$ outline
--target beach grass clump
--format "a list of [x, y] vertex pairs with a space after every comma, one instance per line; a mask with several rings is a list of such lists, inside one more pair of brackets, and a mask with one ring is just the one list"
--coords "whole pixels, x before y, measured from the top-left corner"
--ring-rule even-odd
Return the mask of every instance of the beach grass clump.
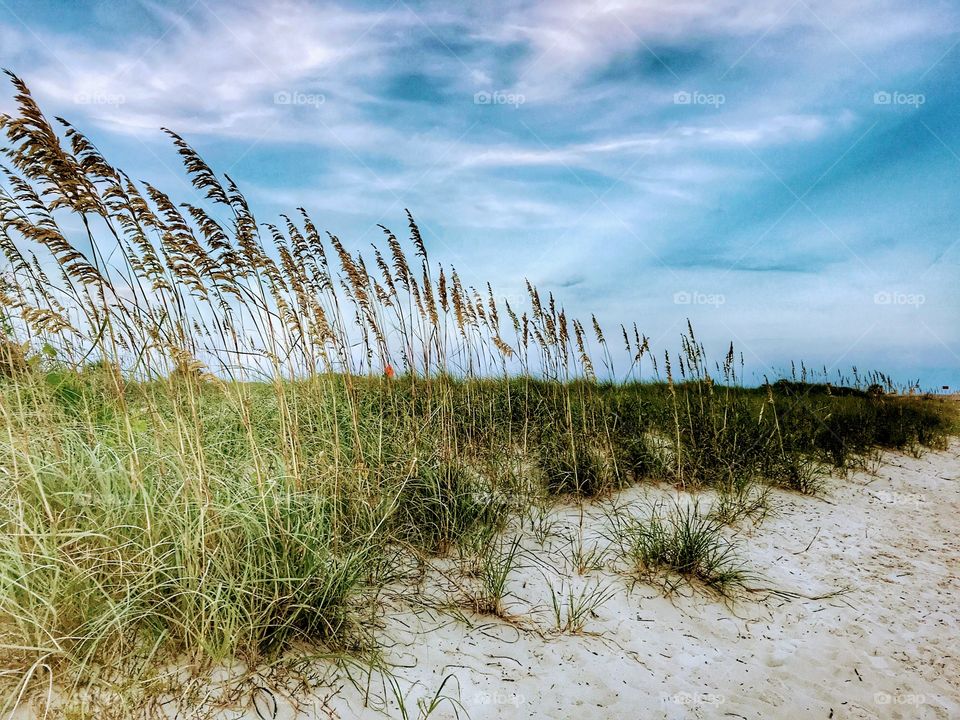
[[576, 634], [582, 632], [590, 618], [597, 616], [597, 610], [613, 597], [616, 591], [609, 585], [603, 585], [598, 582], [582, 587], [577, 593], [571, 584], [561, 582], [556, 586], [550, 585], [551, 609], [555, 632]]
[[553, 495], [573, 495], [583, 497], [595, 497], [610, 488], [610, 473], [603, 455], [588, 443], [578, 436], [560, 437], [557, 442], [546, 444], [540, 448], [539, 463], [545, 480], [547, 491]]
[[518, 566], [522, 553], [521, 536], [517, 535], [511, 538], [488, 538], [479, 554], [474, 580], [467, 592], [467, 598], [471, 609], [478, 613], [506, 617], [507, 613], [504, 602], [508, 594], [508, 583], [510, 575]]
[[504, 520], [504, 507], [479, 483], [471, 481], [465, 468], [453, 462], [440, 462], [418, 466], [411, 476], [402, 480], [396, 498], [396, 511], [393, 516], [397, 535], [417, 548], [426, 550], [433, 554], [442, 554], [457, 544], [460, 539], [477, 528], [500, 527]]
[[[205, 434], [184, 437], [184, 426], [165, 426], [162, 413], [150, 424], [128, 415], [93, 413], [78, 421], [75, 407], [91, 402], [84, 390], [64, 401], [63, 389], [38, 382], [29, 395], [23, 383], [0, 387], [3, 409], [10, 414], [8, 432], [0, 442], [0, 461], [8, 471], [3, 492], [3, 536], [0, 540], [0, 618], [4, 642], [55, 666], [61, 661], [82, 665], [140, 642], [151, 648], [159, 639], [189, 655], [217, 661], [232, 657], [256, 658], [298, 639], [308, 638], [338, 644], [357, 628], [348, 627], [352, 604], [371, 577], [377, 519], [337, 499], [330, 488], [303, 488], [279, 474], [256, 481], [251, 459], [235, 451], [228, 438]], [[265, 466], [279, 468], [284, 461], [266, 445], [258, 461]], [[352, 528], [348, 529], [337, 516], [350, 511]], [[177, 438], [183, 443], [183, 454], [177, 452]]]
[[772, 485], [766, 483], [758, 482], [748, 479], [742, 480], [717, 488], [715, 498], [709, 510], [710, 515], [724, 525], [733, 525], [743, 520], [750, 520], [758, 524], [766, 517], [771, 508]]
[[611, 453], [619, 473], [625, 477], [633, 480], [659, 478], [667, 475], [669, 464], [669, 455], [664, 452], [664, 445], [670, 445], [659, 432], [653, 420], [656, 410], [653, 402], [643, 402], [648, 393], [633, 384], [609, 390], [610, 395], [607, 430], [611, 447]]
[[942, 448], [954, 430], [954, 413], [948, 404], [938, 402], [932, 398], [908, 395], [872, 394], [850, 388], [827, 386], [829, 393], [813, 383], [808, 393], [801, 392], [801, 386], [793, 384], [788, 395], [776, 395], [780, 406], [779, 419], [785, 449], [800, 463], [812, 458], [837, 469], [845, 469], [860, 466], [864, 458], [875, 449], [915, 451], [924, 447]]
[[654, 506], [649, 518], [635, 520], [620, 527], [619, 538], [623, 557], [631, 572], [647, 578], [660, 576], [667, 588], [676, 589], [678, 578], [693, 584], [698, 584], [728, 596], [744, 585], [749, 576], [737, 558], [735, 545], [726, 537], [722, 519], [701, 510], [697, 501], [687, 504], [675, 503], [669, 506], [659, 504]]

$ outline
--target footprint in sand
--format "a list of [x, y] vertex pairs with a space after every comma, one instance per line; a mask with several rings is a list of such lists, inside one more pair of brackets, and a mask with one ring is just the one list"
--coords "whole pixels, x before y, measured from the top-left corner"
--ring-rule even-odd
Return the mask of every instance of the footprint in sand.
[[780, 667], [787, 663], [795, 656], [797, 648], [796, 642], [782, 641], [775, 644], [766, 661], [766, 665], [771, 668]]

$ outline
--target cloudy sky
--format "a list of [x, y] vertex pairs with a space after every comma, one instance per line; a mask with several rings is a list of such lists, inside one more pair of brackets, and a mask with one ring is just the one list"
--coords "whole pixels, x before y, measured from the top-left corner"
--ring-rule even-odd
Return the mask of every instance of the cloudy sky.
[[[197, 200], [161, 127], [174, 129], [244, 189], [263, 222], [303, 204], [322, 225], [357, 250], [380, 238], [377, 222], [403, 230], [403, 208], [413, 211], [435, 260], [453, 263], [469, 284], [491, 281], [503, 296], [517, 297], [524, 277], [557, 294], [570, 312], [597, 315], [606, 325], [635, 320], [660, 349], [675, 349], [687, 317], [718, 358], [733, 339], [755, 379], [788, 366], [791, 359], [830, 369], [878, 368], [931, 387], [960, 382], [960, 4], [930, 0], [597, 0], [448, 2], [139, 1], [0, 0], [0, 64], [24, 78], [49, 115], [64, 115], [89, 134], [114, 163], [185, 201]], [[10, 91], [0, 92], [0, 110], [12, 110]]]

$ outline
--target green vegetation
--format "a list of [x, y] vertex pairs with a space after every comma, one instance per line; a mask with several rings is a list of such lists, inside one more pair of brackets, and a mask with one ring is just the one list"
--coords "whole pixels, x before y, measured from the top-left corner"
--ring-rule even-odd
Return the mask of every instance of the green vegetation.
[[[744, 585], [749, 576], [735, 559], [735, 545], [723, 535], [721, 520], [701, 511], [698, 502], [683, 506], [676, 504], [668, 510], [659, 505], [654, 508], [650, 518], [642, 521], [632, 520], [621, 529], [622, 554], [633, 570], [643, 577], [666, 571], [689, 581], [697, 581], [723, 594], [729, 594], [735, 589]], [[667, 588], [674, 589], [676, 585], [669, 573], [665, 578]]]
[[[179, 205], [150, 184], [139, 185], [109, 164], [86, 138], [66, 122], [63, 139], [45, 119], [24, 85], [14, 77], [19, 115], [0, 118], [10, 166], [0, 187], [0, 246], [9, 268], [0, 281], [0, 524], [0, 667], [14, 699], [30, 685], [106, 681], [102, 667], [122, 668], [134, 686], [151, 662], [185, 657], [202, 666], [238, 658], [254, 666], [300, 641], [348, 653], [371, 647], [367, 619], [402, 556], [415, 561], [456, 551], [475, 557], [480, 587], [473, 610], [499, 614], [519, 545], [503, 541], [499, 531], [538, 504], [599, 496], [635, 482], [654, 481], [720, 492], [719, 514], [663, 516], [630, 527], [631, 553], [644, 569], [664, 566], [724, 590], [739, 578], [719, 537], [723, 524], [763, 510], [762, 492], [771, 485], [812, 493], [826, 470], [854, 466], [874, 449], [938, 446], [952, 429], [946, 408], [928, 399], [795, 382], [743, 388], [733, 348], [714, 374], [690, 327], [679, 356], [664, 355], [662, 379], [646, 339], [634, 328], [619, 328], [629, 366], [616, 374], [611, 350], [595, 318], [589, 330], [531, 285], [526, 310], [464, 285], [454, 269], [430, 265], [418, 225], [409, 220], [412, 254], [386, 229], [386, 255], [374, 249], [374, 272], [332, 235], [324, 242], [306, 212], [277, 226], [259, 224], [232, 180], [221, 181], [182, 139], [171, 133], [194, 185], [214, 206]], [[576, 632], [604, 592], [553, 599], [558, 628]]]

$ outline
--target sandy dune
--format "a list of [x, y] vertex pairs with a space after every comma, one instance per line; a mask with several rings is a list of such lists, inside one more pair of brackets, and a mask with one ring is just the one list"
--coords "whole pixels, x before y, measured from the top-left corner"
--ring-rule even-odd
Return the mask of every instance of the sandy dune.
[[[580, 514], [572, 509], [558, 514], [566, 527], [556, 526], [544, 549], [529, 536], [523, 567], [512, 576], [508, 604], [520, 627], [497, 619], [473, 616], [471, 626], [445, 612], [421, 608], [416, 612], [398, 602], [382, 635], [392, 643], [385, 656], [393, 664], [411, 716], [417, 716], [416, 697], [432, 697], [448, 675], [442, 694], [457, 698], [472, 718], [715, 718], [957, 718], [960, 710], [960, 443], [946, 451], [917, 457], [887, 455], [877, 471], [831, 481], [823, 500], [778, 492], [778, 511], [755, 529], [748, 520], [740, 530], [745, 564], [765, 576], [752, 585], [798, 594], [798, 598], [758, 592], [732, 606], [689, 589], [667, 600], [658, 589], [639, 584], [629, 593], [624, 578], [594, 570], [581, 577], [570, 566], [571, 550], [579, 545]], [[579, 635], [553, 633], [548, 581], [557, 588], [606, 586], [615, 591]], [[362, 695], [348, 683], [325, 707], [343, 717], [384, 717], [363, 704]], [[583, 544], [588, 548], [605, 519], [599, 504], [584, 516]], [[670, 491], [633, 489], [620, 501], [638, 502]], [[452, 705], [445, 703], [431, 717], [453, 717]], [[371, 692], [382, 697], [386, 688], [374, 679]], [[317, 708], [300, 708], [306, 717], [322, 711]]]
[[[612, 507], [641, 514], [650, 503], [676, 496], [670, 488], [636, 487], [615, 499], [579, 508], [563, 508], [524, 530], [520, 565], [510, 576], [505, 619], [464, 611], [455, 601], [463, 579], [438, 565], [421, 581], [419, 594], [404, 586], [387, 595], [384, 625], [378, 631], [393, 678], [356, 671], [351, 682], [337, 667], [307, 663], [296, 704], [276, 691], [276, 678], [253, 678], [231, 688], [232, 711], [213, 711], [213, 716], [303, 720], [316, 717], [364, 718], [403, 717], [396, 700], [402, 694], [409, 718], [423, 717], [417, 700], [445, 697], [430, 717], [511, 718], [938, 718], [960, 718], [960, 441], [947, 450], [922, 456], [887, 455], [874, 471], [831, 481], [821, 499], [777, 491], [774, 511], [758, 526], [744, 520], [735, 531], [745, 566], [760, 576], [749, 583], [754, 590], [732, 604], [687, 586], [669, 598], [651, 584], [634, 584], [611, 570], [606, 533]], [[595, 592], [605, 597], [579, 633], [557, 632], [550, 589], [567, 598]], [[200, 716], [182, 709], [205, 697], [215, 705], [218, 692], [201, 691], [193, 693], [176, 717]], [[177, 701], [162, 706], [161, 714], [171, 714]]]

